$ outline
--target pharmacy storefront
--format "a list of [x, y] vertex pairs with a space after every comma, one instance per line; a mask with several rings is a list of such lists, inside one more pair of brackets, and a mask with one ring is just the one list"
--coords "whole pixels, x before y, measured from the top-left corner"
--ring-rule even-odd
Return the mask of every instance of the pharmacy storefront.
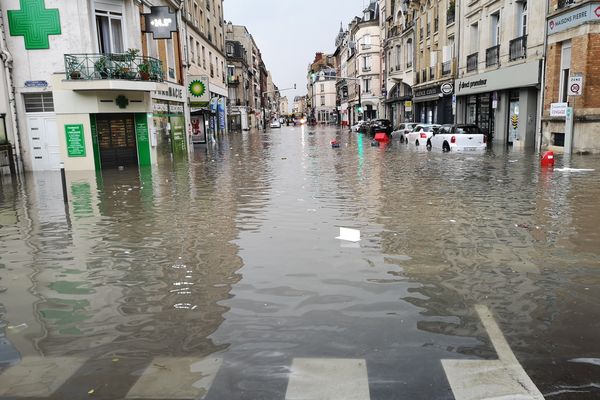
[[463, 123], [476, 124], [485, 132], [492, 137], [494, 142], [504, 143], [512, 146], [533, 148], [535, 144], [535, 135], [538, 117], [537, 107], [540, 93], [540, 60], [521, 64], [456, 80], [455, 91], [457, 98], [457, 123]]
[[158, 153], [162, 159], [172, 157], [178, 159], [187, 158], [187, 140], [185, 126], [185, 90], [183, 86], [178, 85], [171, 83], [166, 83], [165, 89], [152, 92], [152, 133], [156, 136]]

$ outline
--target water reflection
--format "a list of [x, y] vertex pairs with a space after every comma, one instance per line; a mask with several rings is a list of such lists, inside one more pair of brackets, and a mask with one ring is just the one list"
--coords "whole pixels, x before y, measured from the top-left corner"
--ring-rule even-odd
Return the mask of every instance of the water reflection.
[[[600, 215], [595, 200], [600, 194], [600, 173], [570, 174], [541, 170], [534, 154], [498, 150], [481, 155], [417, 152], [395, 142], [375, 148], [362, 135], [328, 128], [300, 127], [267, 132], [247, 132], [221, 138], [195, 150], [188, 164], [163, 160], [158, 168], [69, 175], [69, 208], [64, 208], [58, 174], [27, 175], [23, 181], [0, 185], [0, 286], [11, 286], [0, 297], [0, 316], [12, 329], [0, 341], [0, 363], [34, 355], [79, 357], [84, 364], [55, 397], [96, 382], [112, 382], [106, 398], [122, 398], [156, 356], [199, 358], [216, 353], [224, 360], [207, 399], [282, 398], [293, 357], [363, 358], [367, 360], [372, 398], [394, 398], [400, 386], [408, 398], [448, 398], [448, 389], [440, 358], [496, 358], [473, 307], [483, 303], [492, 310], [513, 349], [542, 391], [548, 393], [594, 381], [592, 366], [567, 360], [600, 354], [596, 338], [600, 329], [598, 256]], [[334, 239], [340, 226], [362, 230], [360, 247], [347, 248]], [[572, 166], [596, 168], [597, 157], [571, 159]], [[339, 149], [330, 148], [333, 137], [342, 143]]]

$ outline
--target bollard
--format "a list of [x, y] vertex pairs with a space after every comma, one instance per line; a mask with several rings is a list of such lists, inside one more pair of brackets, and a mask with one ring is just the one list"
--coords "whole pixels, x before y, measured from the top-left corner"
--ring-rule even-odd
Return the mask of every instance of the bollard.
[[555, 162], [554, 159], [554, 153], [551, 151], [547, 151], [543, 153], [541, 160], [541, 166], [544, 167], [553, 167]]
[[67, 188], [65, 171], [64, 167], [64, 163], [61, 162], [60, 165], [60, 171], [61, 175], [62, 187], [63, 197], [64, 203], [68, 203], [68, 199]]

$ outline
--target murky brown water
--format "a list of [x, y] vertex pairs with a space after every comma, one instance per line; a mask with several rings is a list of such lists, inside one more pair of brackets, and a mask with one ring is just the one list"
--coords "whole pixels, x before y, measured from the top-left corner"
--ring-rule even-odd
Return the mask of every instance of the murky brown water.
[[[58, 173], [37, 173], [16, 184], [4, 177], [0, 189], [0, 286], [8, 289], [0, 295], [0, 365], [17, 365], [30, 357], [78, 359], [76, 367], [52, 395], [29, 398], [124, 398], [147, 367], [163, 366], [156, 360], [213, 357], [223, 360], [206, 399], [284, 399], [291, 360], [300, 357], [366, 359], [371, 399], [453, 399], [440, 359], [497, 358], [473, 306], [488, 305], [517, 357], [539, 390], [549, 399], [591, 399], [600, 397], [600, 366], [573, 359], [600, 359], [600, 157], [573, 157], [570, 167], [597, 169], [578, 173], [540, 170], [537, 156], [523, 152], [498, 150], [485, 154], [444, 154], [419, 151], [394, 143], [385, 148], [372, 147], [363, 136], [329, 129], [285, 128], [268, 133], [251, 132], [224, 137], [206, 149], [198, 148], [191, 162], [172, 165], [165, 161], [152, 170], [107, 171], [100, 177], [84, 173], [69, 173], [70, 207], [63, 206]], [[363, 239], [356, 248], [335, 239], [339, 226], [361, 229]], [[337, 135], [343, 147], [332, 150], [328, 142]]]

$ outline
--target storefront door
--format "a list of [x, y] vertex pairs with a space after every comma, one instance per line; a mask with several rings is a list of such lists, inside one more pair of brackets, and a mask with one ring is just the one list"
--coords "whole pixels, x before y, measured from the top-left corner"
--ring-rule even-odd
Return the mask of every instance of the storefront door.
[[511, 95], [509, 106], [508, 136], [507, 139], [508, 144], [511, 145], [518, 140], [519, 113], [519, 103], [518, 92], [514, 93], [514, 91]]
[[96, 117], [96, 125], [99, 149], [102, 168], [112, 168], [122, 166], [138, 166], [134, 115], [130, 114], [98, 114]]

